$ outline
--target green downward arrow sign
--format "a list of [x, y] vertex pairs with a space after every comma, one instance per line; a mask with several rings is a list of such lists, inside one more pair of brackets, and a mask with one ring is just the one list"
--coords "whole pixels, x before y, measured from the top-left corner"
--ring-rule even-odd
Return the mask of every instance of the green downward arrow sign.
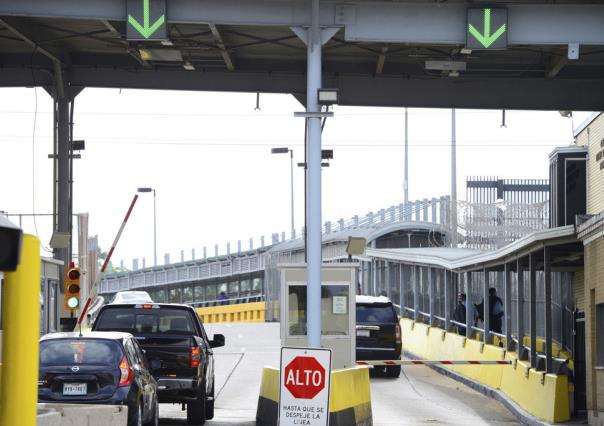
[[498, 39], [506, 32], [506, 24], [504, 24], [491, 34], [491, 8], [484, 8], [484, 17], [483, 32], [478, 31], [471, 23], [468, 27], [469, 32], [484, 48], [488, 48]]
[[141, 25], [132, 15], [128, 14], [128, 21], [136, 31], [138, 31], [143, 37], [147, 39], [161, 27], [165, 20], [165, 15], [161, 15], [151, 26], [150, 23], [150, 13], [149, 0], [143, 0], [143, 24]]

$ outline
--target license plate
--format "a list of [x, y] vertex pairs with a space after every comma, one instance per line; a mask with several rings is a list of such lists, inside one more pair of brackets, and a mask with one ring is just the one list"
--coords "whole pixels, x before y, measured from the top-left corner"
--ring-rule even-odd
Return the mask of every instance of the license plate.
[[63, 386], [63, 395], [86, 395], [87, 393], [87, 383], [64, 383]]
[[370, 335], [370, 330], [365, 330], [361, 329], [356, 331], [358, 337], [369, 337]]

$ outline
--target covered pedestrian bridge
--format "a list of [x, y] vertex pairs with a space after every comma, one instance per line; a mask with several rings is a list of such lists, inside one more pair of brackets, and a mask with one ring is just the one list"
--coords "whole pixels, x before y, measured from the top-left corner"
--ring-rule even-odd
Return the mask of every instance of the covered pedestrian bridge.
[[[478, 366], [450, 367], [456, 374], [498, 392], [505, 403], [507, 397], [531, 415], [553, 422], [569, 420], [572, 410], [585, 405], [584, 343], [575, 326], [575, 298], [583, 295], [583, 246], [577, 239], [574, 225], [535, 232], [499, 250], [486, 252], [461, 248], [435, 248], [385, 249], [367, 248], [365, 262], [371, 263], [374, 274], [363, 276], [363, 291], [370, 294], [387, 294], [400, 306], [403, 348], [410, 356], [433, 359], [510, 359], [514, 361], [513, 365], [489, 368]], [[488, 288], [495, 288], [504, 305], [503, 329], [495, 330], [489, 323], [489, 303], [484, 303], [484, 322], [475, 322], [472, 309], [466, 309], [466, 321], [454, 321], [453, 314], [459, 293], [467, 294], [467, 307], [489, 299]]]

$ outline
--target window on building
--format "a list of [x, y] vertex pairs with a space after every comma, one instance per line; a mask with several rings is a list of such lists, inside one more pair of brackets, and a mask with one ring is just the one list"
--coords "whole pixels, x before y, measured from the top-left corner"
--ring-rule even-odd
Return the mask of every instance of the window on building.
[[238, 297], [239, 289], [239, 281], [235, 281], [237, 282], [232, 282], [228, 284], [228, 294], [229, 298], [234, 298]]
[[181, 303], [181, 288], [173, 288], [169, 290], [169, 303]]
[[204, 287], [199, 285], [194, 287], [194, 300], [197, 302], [204, 301]]
[[185, 303], [189, 303], [193, 302], [193, 288], [191, 287], [187, 287], [183, 288], [183, 302]]
[[250, 280], [241, 280], [240, 285], [240, 292], [241, 296], [247, 296], [251, 288], [251, 284]]
[[152, 299], [154, 302], [163, 303], [166, 301], [166, 293], [165, 289], [159, 289], [161, 290], [157, 290], [151, 295]]
[[211, 301], [216, 299], [216, 295], [217, 295], [216, 291], [217, 289], [215, 284], [211, 284], [206, 286], [206, 300]]
[[604, 367], [604, 303], [596, 304], [596, 333], [595, 337], [596, 351], [596, 366], [600, 367]]
[[263, 279], [261, 278], [255, 278], [253, 279], [252, 288], [252, 295], [261, 294], [263, 290]]

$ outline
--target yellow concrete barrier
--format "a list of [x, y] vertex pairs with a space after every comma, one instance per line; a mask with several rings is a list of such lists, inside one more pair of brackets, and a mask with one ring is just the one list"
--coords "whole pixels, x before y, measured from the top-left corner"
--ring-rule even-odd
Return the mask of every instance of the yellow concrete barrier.
[[230, 322], [265, 322], [265, 302], [254, 302], [252, 303], [245, 303], [229, 305], [222, 305], [210, 307], [196, 308], [196, 310], [203, 323]]
[[[372, 424], [372, 418], [369, 373], [368, 367], [359, 366], [351, 368], [332, 371], [330, 390], [330, 426], [341, 426], [368, 425]], [[260, 426], [270, 426], [277, 425], [278, 417], [279, 385], [279, 370], [271, 367], [263, 368], [256, 420], [256, 424]]]
[[441, 367], [448, 369], [479, 383], [501, 391], [528, 413], [547, 422], [562, 422], [570, 419], [570, 410], [568, 377], [564, 375], [545, 374], [529, 368], [527, 363], [517, 360], [515, 354], [508, 353], [502, 348], [492, 345], [485, 345], [480, 341], [468, 339], [455, 333], [448, 333], [441, 329], [404, 318], [400, 320], [403, 344], [403, 350], [419, 358], [439, 360], [499, 360], [508, 359], [515, 362], [511, 365], [485, 366], [477, 365], [447, 366]]

